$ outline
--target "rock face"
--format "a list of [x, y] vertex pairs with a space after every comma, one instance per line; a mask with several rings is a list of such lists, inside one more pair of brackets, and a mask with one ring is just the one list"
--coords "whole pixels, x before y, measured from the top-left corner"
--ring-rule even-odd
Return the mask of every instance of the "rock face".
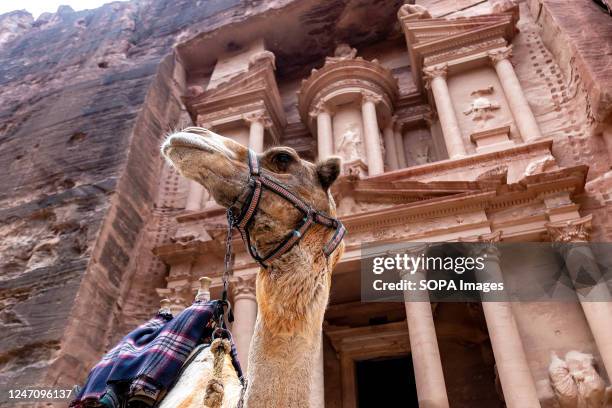
[[[99, 356], [133, 324], [147, 318], [157, 306], [156, 288], [166, 287], [167, 268], [150, 250], [168, 240], [170, 215], [181, 212], [187, 189], [183, 180], [163, 166], [157, 150], [164, 134], [189, 121], [181, 100], [188, 85], [183, 65], [195, 67], [204, 60], [213, 64], [219, 53], [236, 51], [236, 41], [250, 37], [245, 25], [236, 24], [249, 19], [254, 30], [266, 31], [276, 48], [276, 74], [291, 79], [280, 89], [288, 112], [282, 143], [313, 150], [314, 140], [299, 119], [293, 98], [301, 80], [316, 64], [313, 56], [325, 57], [338, 42], [350, 41], [351, 46], [391, 39], [380, 47], [398, 47], [387, 59], [402, 88], [415, 92], [414, 83], [402, 61], [407, 55], [395, 14], [402, 1], [322, 0], [137, 0], [107, 4], [97, 9], [77, 12], [63, 5], [56, 13], [45, 13], [35, 21], [28, 12], [18, 11], [0, 15], [0, 270], [0, 384], [71, 386], [82, 381]], [[593, 241], [612, 241], [612, 177], [609, 164], [612, 151], [612, 74], [609, 45], [612, 41], [612, 19], [594, 3], [553, 0], [530, 0], [520, 3], [519, 33], [514, 41], [516, 72], [544, 135], [554, 139], [555, 158], [565, 166], [590, 164], [589, 183], [581, 200], [584, 213], [594, 215]], [[489, 13], [498, 5], [513, 2], [469, 0], [417, 0], [435, 17], [457, 17]], [[290, 15], [295, 19], [270, 25], [267, 16]], [[292, 31], [309, 33], [308, 43], [296, 43]], [[211, 38], [214, 47], [203, 56], [198, 44]], [[182, 42], [184, 59], [174, 58], [173, 46]], [[377, 4], [376, 15], [367, 14], [365, 4]], [[212, 74], [192, 69], [194, 79]], [[0, 387], [0, 406], [8, 395]]]
[[[177, 36], [190, 27], [194, 30], [211, 29], [223, 22], [243, 18], [248, 11], [233, 10], [239, 1], [206, 1], [194, 7], [192, 1], [113, 2], [95, 10], [77, 12], [62, 6], [55, 14], [44, 14], [36, 21], [26, 12], [13, 12], [0, 16], [0, 229], [0, 347], [0, 384], [54, 384], [69, 385], [81, 380], [107, 343], [107, 332], [119, 314], [129, 285], [127, 277], [136, 267], [134, 254], [147, 240], [147, 222], [151, 214], [161, 166], [157, 152], [163, 134], [172, 128], [181, 114], [174, 60], [169, 54]], [[159, 286], [163, 280], [165, 269], [159, 264], [157, 274], [148, 277]]]

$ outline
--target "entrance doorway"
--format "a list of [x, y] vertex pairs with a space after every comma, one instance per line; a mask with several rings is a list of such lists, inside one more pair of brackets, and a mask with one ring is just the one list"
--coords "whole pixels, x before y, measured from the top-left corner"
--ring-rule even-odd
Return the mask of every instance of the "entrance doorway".
[[355, 362], [358, 408], [373, 408], [399, 406], [410, 408], [418, 408], [417, 392], [411, 355], [399, 357], [364, 360]]

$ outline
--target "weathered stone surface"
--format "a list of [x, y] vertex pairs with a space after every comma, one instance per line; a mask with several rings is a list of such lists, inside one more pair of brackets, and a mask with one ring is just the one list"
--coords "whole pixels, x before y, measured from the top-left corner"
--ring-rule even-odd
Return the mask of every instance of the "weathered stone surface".
[[[134, 252], [146, 243], [154, 227], [146, 227], [158, 188], [160, 161], [157, 151], [162, 136], [174, 126], [180, 116], [179, 87], [181, 70], [172, 57], [165, 59], [181, 30], [197, 23], [195, 30], [211, 29], [229, 18], [226, 14], [238, 1], [208, 1], [194, 8], [189, 1], [144, 2], [112, 3], [95, 10], [75, 12], [68, 7], [61, 7], [57, 13], [43, 15], [35, 22], [28, 13], [16, 12], [0, 16], [0, 237], [0, 369], [0, 383], [15, 385], [70, 385], [80, 381], [108, 345], [110, 333], [117, 323], [131, 282], [129, 277], [138, 267]], [[165, 268], [156, 263], [157, 274], [149, 275], [146, 282], [154, 288], [162, 285]]]

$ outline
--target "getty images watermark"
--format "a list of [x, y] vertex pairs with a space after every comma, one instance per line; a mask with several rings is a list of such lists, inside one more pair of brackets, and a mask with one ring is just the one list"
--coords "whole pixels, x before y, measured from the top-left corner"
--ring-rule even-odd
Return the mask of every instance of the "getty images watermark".
[[505, 243], [463, 243], [408, 243], [387, 245], [373, 244], [362, 244], [361, 271], [361, 297], [364, 302], [447, 301], [454, 302], [473, 301], [612, 301], [612, 244], [603, 243], [597, 244]]

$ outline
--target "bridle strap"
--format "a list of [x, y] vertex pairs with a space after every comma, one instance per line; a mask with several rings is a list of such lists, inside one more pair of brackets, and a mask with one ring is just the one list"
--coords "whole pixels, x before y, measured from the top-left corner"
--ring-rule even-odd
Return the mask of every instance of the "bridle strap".
[[[328, 243], [323, 247], [323, 252], [326, 257], [330, 256], [338, 246], [346, 233], [346, 229], [340, 221], [328, 215], [315, 210], [275, 179], [260, 173], [259, 161], [255, 152], [249, 149], [248, 154], [249, 176], [248, 190], [250, 189], [239, 216], [235, 218], [231, 205], [227, 212], [229, 232], [227, 240], [231, 240], [231, 229], [237, 228], [250, 255], [263, 267], [267, 267], [266, 262], [272, 261], [288, 251], [297, 244], [313, 224], [319, 224], [336, 231]], [[291, 203], [305, 215], [301, 224], [274, 249], [264, 256], [260, 255], [252, 243], [248, 232], [248, 228], [258, 208], [264, 187], [265, 188], [278, 195]]]

